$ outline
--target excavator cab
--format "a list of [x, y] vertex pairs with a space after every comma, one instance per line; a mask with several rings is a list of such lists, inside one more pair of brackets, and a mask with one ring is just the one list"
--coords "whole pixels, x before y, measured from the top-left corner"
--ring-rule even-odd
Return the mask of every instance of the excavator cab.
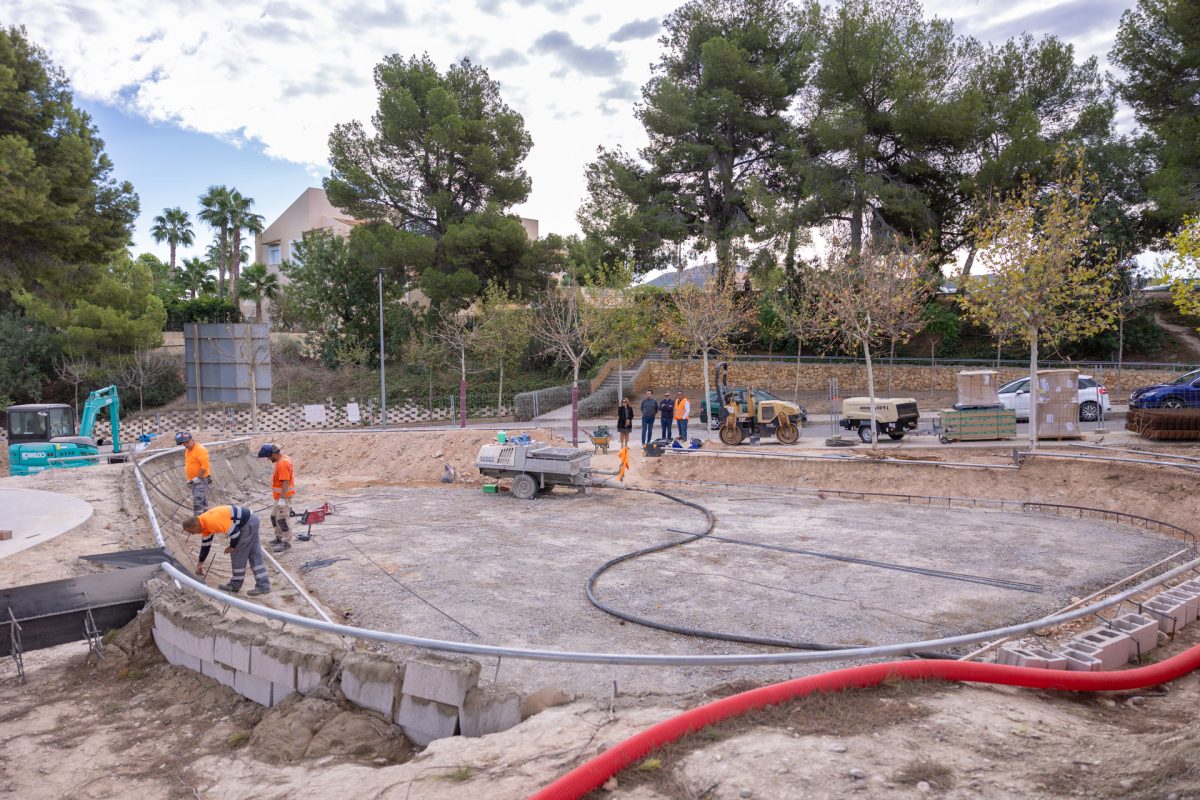
[[[83, 419], [77, 435], [73, 410], [66, 404], [28, 404], [9, 407], [6, 412], [6, 428], [9, 444], [9, 469], [11, 475], [30, 475], [49, 469], [89, 466], [106, 457], [109, 462], [123, 461], [119, 436], [119, 400], [115, 385], [91, 392], [84, 406]], [[97, 414], [106, 407], [109, 411], [111, 429], [113, 434], [112, 455], [101, 456], [100, 448], [105, 443], [92, 437]]]

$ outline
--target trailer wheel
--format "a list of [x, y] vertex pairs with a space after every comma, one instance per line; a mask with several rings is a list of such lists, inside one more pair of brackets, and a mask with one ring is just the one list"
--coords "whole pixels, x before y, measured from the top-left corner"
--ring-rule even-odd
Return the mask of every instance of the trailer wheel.
[[939, 437], [940, 443], [945, 444], [949, 444], [951, 440], [948, 436], [944, 435]]
[[796, 443], [800, 437], [800, 432], [799, 428], [788, 421], [779, 426], [776, 432], [777, 440], [781, 443], [787, 445], [791, 445]]
[[872, 443], [874, 436], [869, 424], [859, 426], [858, 433], [860, 440], [864, 443]]
[[741, 429], [735, 425], [723, 425], [720, 430], [720, 438], [723, 443], [730, 446], [735, 446], [741, 443], [743, 436]]
[[513, 479], [510, 491], [512, 495], [520, 499], [528, 500], [534, 498], [538, 491], [538, 483], [532, 475], [522, 473], [516, 476]]

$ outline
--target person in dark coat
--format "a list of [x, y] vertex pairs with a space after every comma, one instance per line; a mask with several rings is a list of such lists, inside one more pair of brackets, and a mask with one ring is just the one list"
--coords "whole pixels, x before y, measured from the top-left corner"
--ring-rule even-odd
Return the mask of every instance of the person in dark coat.
[[661, 439], [668, 440], [672, 438], [672, 432], [674, 413], [674, 403], [670, 394], [668, 391], [658, 406], [660, 415], [661, 425]]
[[632, 430], [633, 422], [633, 411], [628, 398], [623, 398], [618, 409], [617, 428], [620, 438], [620, 444], [622, 448], [627, 447], [629, 436]]
[[653, 440], [653, 428], [656, 415], [659, 407], [658, 403], [654, 398], [652, 390], [647, 389], [644, 398], [641, 403], [640, 409], [642, 418], [642, 446], [649, 445]]

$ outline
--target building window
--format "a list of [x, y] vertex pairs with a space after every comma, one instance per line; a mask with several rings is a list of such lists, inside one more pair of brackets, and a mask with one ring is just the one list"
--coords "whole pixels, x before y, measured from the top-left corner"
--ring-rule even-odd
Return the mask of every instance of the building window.
[[281, 246], [276, 244], [267, 246], [267, 266], [279, 266], [281, 262]]

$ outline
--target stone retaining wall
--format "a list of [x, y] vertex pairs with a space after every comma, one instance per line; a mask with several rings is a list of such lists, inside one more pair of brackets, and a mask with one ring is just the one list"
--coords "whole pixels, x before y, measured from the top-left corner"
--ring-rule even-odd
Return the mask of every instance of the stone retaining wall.
[[400, 728], [415, 745], [424, 746], [436, 739], [455, 735], [480, 736], [510, 728], [521, 721], [521, 697], [513, 692], [478, 685], [481, 664], [472, 660], [424, 655], [401, 661], [380, 654], [352, 652], [310, 636], [282, 632], [256, 620], [227, 618], [197, 596], [156, 578], [148, 584], [154, 616], [153, 640], [169, 663], [211, 678], [260, 705], [274, 707], [292, 694], [339, 693], [354, 706], [377, 713]]
[[[957, 373], [964, 369], [980, 369], [986, 367], [940, 366], [902, 366], [888, 367], [885, 361], [874, 365], [877, 392], [886, 386], [890, 372], [894, 393], [918, 391], [955, 391], [957, 387]], [[866, 389], [866, 368], [860, 364], [822, 364], [803, 362], [800, 366], [799, 384], [802, 392], [826, 393], [831, 379], [837, 379], [843, 397]], [[705, 384], [700, 360], [663, 360], [650, 362], [634, 384], [635, 397], [647, 388], [697, 388]], [[790, 389], [796, 381], [796, 364], [785, 362], [734, 361], [730, 363], [729, 374], [731, 384], [764, 387], [768, 384], [783, 389]], [[1105, 369], [1103, 376], [1105, 386], [1112, 392], [1126, 393], [1137, 387], [1172, 380], [1182, 373], [1165, 370], [1123, 370], [1119, 381], [1115, 369]], [[998, 370], [1001, 383], [1028, 375], [1028, 369], [1004, 367]], [[1083, 374], [1096, 374], [1089, 368], [1080, 368]], [[710, 371], [714, 368], [715, 360], [710, 359]]]

